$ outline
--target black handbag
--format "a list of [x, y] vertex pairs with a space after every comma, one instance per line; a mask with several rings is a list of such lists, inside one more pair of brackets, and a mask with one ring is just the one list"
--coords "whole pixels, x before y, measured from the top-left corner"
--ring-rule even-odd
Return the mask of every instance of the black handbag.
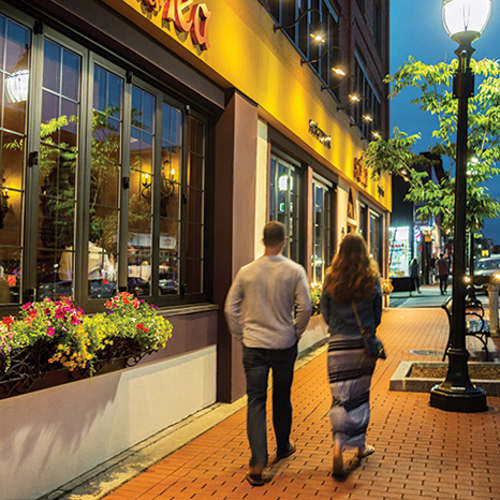
[[375, 334], [371, 335], [369, 328], [364, 328], [359, 317], [356, 305], [353, 301], [352, 303], [352, 307], [363, 339], [365, 351], [369, 357], [380, 359], [386, 359], [386, 355], [383, 343]]

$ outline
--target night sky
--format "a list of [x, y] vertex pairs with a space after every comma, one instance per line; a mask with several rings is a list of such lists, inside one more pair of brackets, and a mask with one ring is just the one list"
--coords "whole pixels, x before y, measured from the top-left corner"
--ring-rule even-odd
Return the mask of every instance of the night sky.
[[[444, 61], [448, 62], [456, 57], [454, 53], [458, 45], [451, 40], [443, 25], [441, 9], [442, 4], [441, 0], [391, 0], [391, 17], [390, 21], [391, 41], [391, 74], [411, 56], [427, 64], [434, 64]], [[434, 142], [431, 137], [431, 131], [437, 127], [437, 119], [429, 114], [420, 111], [417, 106], [412, 106], [408, 102], [419, 93], [408, 88], [391, 101], [391, 131], [396, 126], [408, 134], [421, 133], [422, 137], [414, 149], [415, 154], [424, 151]], [[472, 57], [478, 60], [484, 58], [500, 60], [500, 43], [498, 37], [500, 30], [500, 0], [492, 0], [492, 8], [489, 21], [480, 39], [472, 44], [476, 51]], [[494, 240], [496, 244], [500, 244], [500, 219], [494, 219], [486, 222], [483, 235]], [[500, 198], [500, 175], [487, 184], [490, 194]]]

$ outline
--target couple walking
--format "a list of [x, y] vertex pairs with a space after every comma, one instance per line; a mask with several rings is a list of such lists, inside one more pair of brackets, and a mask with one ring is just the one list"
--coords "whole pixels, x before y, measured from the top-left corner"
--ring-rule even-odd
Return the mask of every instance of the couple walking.
[[[297, 451], [294, 442], [290, 439], [292, 420], [291, 388], [298, 343], [308, 324], [312, 308], [307, 277], [303, 267], [281, 255], [286, 241], [283, 223], [272, 221], [264, 227], [264, 255], [239, 270], [229, 291], [225, 306], [226, 317], [231, 334], [242, 344], [248, 401], [247, 408], [247, 434], [251, 451], [247, 481], [254, 486], [263, 486], [266, 481], [264, 471], [268, 463], [266, 412], [267, 385], [269, 370], [273, 375], [273, 423], [277, 446], [276, 456], [270, 462], [274, 464]], [[376, 360], [366, 354], [361, 329], [368, 330], [374, 335], [381, 318], [382, 298], [378, 268], [375, 262], [369, 258], [367, 247], [363, 238], [356, 234], [348, 234], [343, 240], [325, 279], [321, 310], [327, 324], [330, 336], [328, 351], [328, 374], [332, 396], [331, 419], [333, 435], [333, 473], [337, 478], [345, 475], [342, 453], [345, 447], [357, 448], [357, 457], [362, 458], [374, 452], [374, 448], [365, 442], [370, 413], [369, 402], [369, 388]]]

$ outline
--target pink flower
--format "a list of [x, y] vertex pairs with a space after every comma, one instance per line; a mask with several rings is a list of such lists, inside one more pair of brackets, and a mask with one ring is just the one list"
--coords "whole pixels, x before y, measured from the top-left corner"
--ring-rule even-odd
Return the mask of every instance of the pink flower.
[[49, 327], [48, 329], [47, 327], [47, 335], [49, 336], [53, 336], [55, 333], [55, 329], [53, 327]]
[[33, 305], [31, 304], [33, 303], [29, 302], [27, 303], [22, 306], [21, 307], [22, 310], [27, 310]]
[[65, 318], [65, 314], [64, 310], [60, 309], [57, 309], [55, 313], [55, 317], [59, 319], [63, 319]]

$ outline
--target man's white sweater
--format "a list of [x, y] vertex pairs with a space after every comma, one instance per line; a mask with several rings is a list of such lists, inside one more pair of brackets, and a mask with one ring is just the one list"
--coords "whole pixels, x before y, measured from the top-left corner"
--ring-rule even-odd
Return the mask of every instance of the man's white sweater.
[[303, 267], [282, 255], [266, 256], [264, 255], [239, 270], [226, 298], [225, 313], [231, 334], [248, 348], [285, 349], [292, 347], [300, 338], [306, 328], [310, 318], [312, 308], [307, 277]]

